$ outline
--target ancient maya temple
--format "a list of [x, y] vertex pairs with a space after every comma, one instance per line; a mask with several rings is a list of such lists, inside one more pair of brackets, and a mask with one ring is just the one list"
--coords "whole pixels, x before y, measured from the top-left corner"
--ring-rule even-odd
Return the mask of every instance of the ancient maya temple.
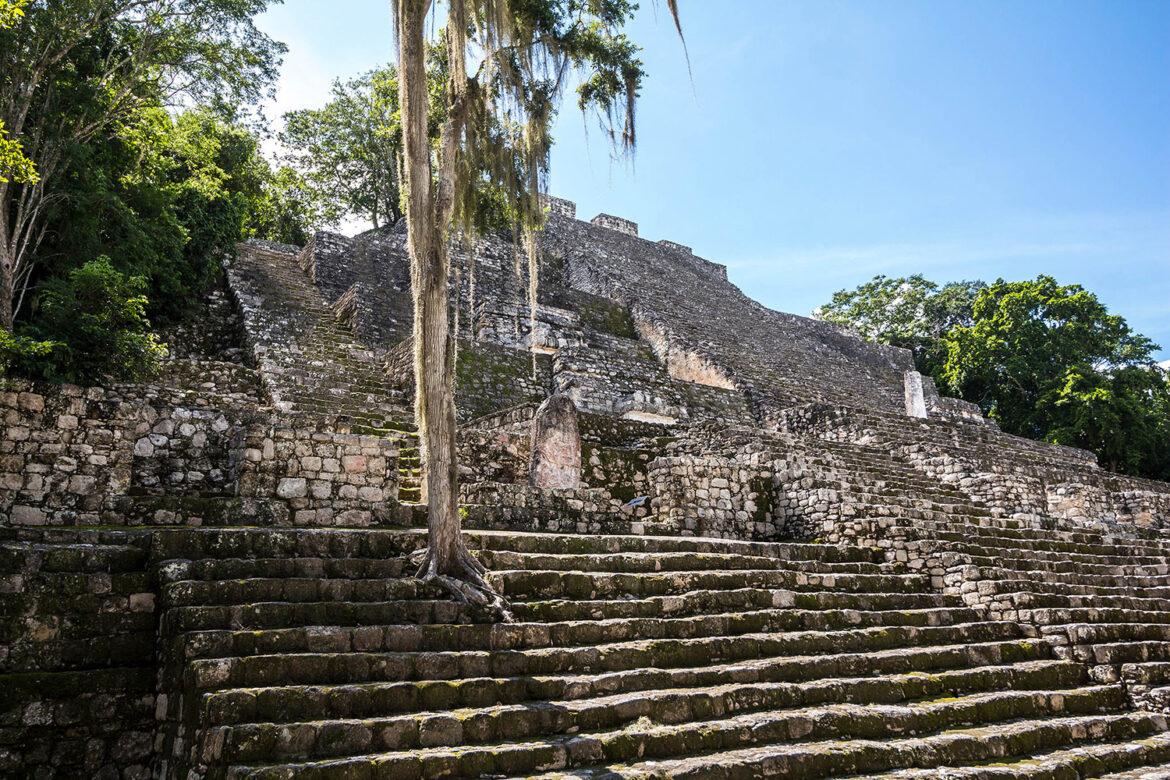
[[518, 622], [496, 625], [413, 580], [410, 555], [425, 545], [411, 389], [409, 278], [404, 236], [392, 227], [351, 238], [319, 232], [308, 246], [242, 245], [194, 330], [170, 335], [175, 355], [153, 384], [88, 388], [9, 383], [1, 394], [0, 488], [2, 725], [0, 773], [15, 777], [338, 779], [493, 778], [1170, 778], [1170, 486], [1104, 472], [1089, 453], [1004, 435], [973, 406], [941, 396], [904, 351], [864, 342], [835, 326], [765, 309], [727, 281], [726, 269], [673, 242], [639, 239], [636, 224], [609, 215], [579, 222], [572, 203], [553, 199], [534, 319], [510, 241], [492, 237], [457, 258], [461, 485], [469, 542], [511, 603]]

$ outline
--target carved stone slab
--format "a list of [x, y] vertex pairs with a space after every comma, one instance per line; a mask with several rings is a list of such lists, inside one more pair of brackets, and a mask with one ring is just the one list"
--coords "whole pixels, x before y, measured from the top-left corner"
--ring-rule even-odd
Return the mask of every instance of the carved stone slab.
[[567, 395], [557, 394], [548, 398], [538, 409], [532, 425], [532, 454], [529, 479], [530, 486], [550, 489], [576, 489], [580, 487], [581, 469], [581, 444], [578, 429], [576, 405]]

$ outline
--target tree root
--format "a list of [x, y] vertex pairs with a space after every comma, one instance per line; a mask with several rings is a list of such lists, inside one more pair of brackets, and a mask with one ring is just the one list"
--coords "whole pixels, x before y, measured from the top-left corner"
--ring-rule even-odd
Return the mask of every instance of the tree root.
[[[459, 604], [484, 608], [497, 622], [513, 622], [514, 618], [507, 603], [488, 580], [486, 569], [461, 543], [456, 555], [443, 572], [438, 571], [436, 560], [428, 548], [415, 576], [423, 583], [436, 585], [448, 593]], [[411, 556], [412, 560], [424, 551], [418, 551]]]

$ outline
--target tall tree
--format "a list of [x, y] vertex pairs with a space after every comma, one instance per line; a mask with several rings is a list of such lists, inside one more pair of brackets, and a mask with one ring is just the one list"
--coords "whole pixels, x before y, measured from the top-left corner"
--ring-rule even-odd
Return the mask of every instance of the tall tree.
[[918, 370], [941, 381], [942, 371], [947, 355], [944, 339], [953, 327], [972, 325], [974, 303], [979, 293], [986, 285], [980, 281], [951, 282], [941, 287], [918, 274], [907, 277], [893, 278], [880, 275], [852, 290], [837, 290], [829, 303], [812, 312], [815, 318], [852, 327], [865, 339], [912, 350]]
[[383, 223], [392, 223], [401, 218], [398, 162], [402, 151], [401, 128], [399, 121], [397, 70], [393, 66], [374, 70], [347, 82], [335, 81], [330, 101], [320, 109], [304, 109], [285, 114], [285, 127], [278, 138], [295, 168], [304, 172], [328, 205], [327, 221], [334, 224], [349, 215], [367, 219], [377, 228]]
[[[34, 164], [24, 156], [21, 144], [16, 140], [6, 137], [7, 133], [3, 120], [0, 120], [0, 184], [17, 183], [35, 183], [37, 177]], [[0, 0], [0, 30], [10, 27], [24, 16], [24, 9], [32, 0]]]
[[187, 98], [231, 111], [230, 107], [254, 103], [274, 77], [283, 47], [256, 29], [252, 19], [269, 5], [269, 0], [40, 0], [24, 6], [25, 14], [0, 33], [0, 121], [36, 166], [40, 178], [20, 184], [0, 181], [0, 327], [10, 329], [29, 278], [32, 262], [46, 229], [45, 208], [57, 196], [58, 173], [72, 147], [88, 141], [105, 128], [147, 105], [172, 103]]
[[[454, 231], [473, 239], [480, 193], [487, 186], [503, 194], [518, 242], [524, 243], [533, 282], [538, 254], [537, 231], [544, 219], [541, 192], [545, 189], [552, 117], [572, 74], [579, 74], [578, 105], [584, 111], [594, 110], [617, 148], [630, 151], [635, 145], [634, 106], [644, 75], [637, 48], [621, 31], [636, 7], [628, 0], [449, 0], [446, 24], [440, 35], [447, 76], [440, 98], [442, 125], [436, 150], [429, 141], [431, 106], [427, 68], [427, 19], [432, 10], [431, 0], [392, 0], [398, 47], [399, 99], [403, 134], [404, 197], [412, 276], [416, 409], [427, 490], [429, 545], [418, 576], [445, 586], [458, 598], [490, 605], [506, 615], [506, 607], [486, 579], [484, 567], [470, 554], [463, 540], [457, 511], [456, 426], [454, 395], [454, 343], [449, 318], [449, 243]], [[677, 0], [666, 0], [673, 18], [678, 28]], [[513, 128], [512, 134], [493, 132], [493, 127]]]
[[1008, 282], [1001, 280], [982, 291], [974, 305], [974, 320], [970, 327], [955, 327], [946, 338], [948, 353], [944, 374], [948, 387], [965, 399], [977, 403], [1009, 433], [1094, 449], [1108, 468], [1152, 475], [1164, 468], [1154, 453], [1159, 450], [1158, 434], [1166, 431], [1167, 376], [1152, 362], [1157, 346], [1144, 336], [1133, 332], [1123, 317], [1110, 313], [1094, 294], [1077, 285], [1060, 285], [1054, 278], [1043, 275], [1032, 281]]
[[977, 404], [1008, 432], [1092, 450], [1109, 470], [1163, 479], [1170, 475], [1170, 374], [1151, 363], [1155, 346], [1143, 336], [1133, 333], [1123, 318], [1110, 314], [1093, 294], [1075, 285], [1063, 287], [1047, 275], [1025, 282], [954, 282], [940, 287], [918, 275], [892, 279], [880, 275], [855, 289], [840, 291], [813, 316], [855, 328], [866, 339], [912, 349], [918, 369], [959, 397]]

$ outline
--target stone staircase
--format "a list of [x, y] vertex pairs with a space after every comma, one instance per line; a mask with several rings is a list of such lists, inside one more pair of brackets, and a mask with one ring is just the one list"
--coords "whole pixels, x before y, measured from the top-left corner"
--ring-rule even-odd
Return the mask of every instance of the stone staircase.
[[1075, 529], [1051, 521], [1034, 523], [997, 518], [980, 525], [949, 523], [919, 523], [919, 532], [945, 543], [954, 551], [943, 557], [948, 565], [945, 588], [991, 616], [1035, 625], [1053, 643], [1059, 656], [1086, 664], [1094, 679], [1109, 682], [1126, 679], [1134, 703], [1166, 709], [1170, 699], [1170, 562], [1170, 541], [1154, 532], [1131, 529], [1123, 536], [1090, 529]]
[[245, 244], [239, 246], [238, 258], [227, 273], [244, 315], [245, 332], [275, 406], [282, 411], [344, 416], [352, 423], [352, 432], [398, 439], [403, 454], [399, 462], [399, 501], [419, 501], [421, 475], [411, 401], [388, 379], [381, 356], [359, 343], [356, 334], [337, 319], [311, 279], [302, 271], [296, 254]]
[[965, 776], [1082, 777], [1170, 762], [1170, 740], [1163, 715], [1130, 709], [1121, 683], [1093, 680], [1086, 665], [1054, 653], [1049, 640], [1015, 621], [988, 620], [958, 595], [935, 592], [928, 577], [889, 563], [878, 548], [802, 543], [755, 543], [682, 538], [472, 532], [468, 540], [513, 605], [517, 623], [487, 625], [409, 578], [410, 554], [426, 543], [422, 531], [187, 529], [160, 536], [161, 638], [166, 696], [165, 776], [225, 778], [638, 777], [844, 777], [866, 772], [911, 777]]
[[239, 256], [229, 270], [230, 284], [243, 309], [247, 337], [276, 406], [287, 411], [311, 412], [326, 415], [346, 415], [354, 421], [355, 432], [379, 435], [397, 435], [414, 432], [410, 405], [388, 379], [376, 353], [358, 343], [356, 335], [337, 321], [313, 283], [299, 267], [296, 255], [245, 244], [239, 246]]

